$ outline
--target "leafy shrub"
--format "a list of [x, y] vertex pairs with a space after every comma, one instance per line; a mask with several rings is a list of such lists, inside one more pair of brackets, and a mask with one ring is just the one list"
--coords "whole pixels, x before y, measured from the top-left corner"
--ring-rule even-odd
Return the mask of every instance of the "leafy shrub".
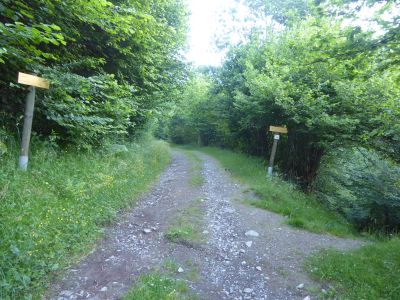
[[[134, 90], [133, 87], [118, 84], [113, 75], [101, 75], [88, 77], [84, 77], [79, 75], [49, 69], [45, 69], [45, 76], [51, 80], [52, 86], [50, 90], [43, 94], [44, 98], [38, 109], [42, 116], [42, 124], [37, 124], [42, 130], [47, 127], [51, 128], [56, 136], [62, 141], [82, 146], [88, 145], [99, 144], [105, 139], [111, 136], [125, 136], [135, 125], [133, 120], [137, 113], [137, 103], [133, 94]], [[52, 124], [47, 124], [49, 120]]]
[[400, 228], [400, 167], [376, 153], [362, 148], [355, 149], [339, 149], [331, 153], [325, 158], [323, 162], [315, 183], [318, 198], [332, 209], [340, 212], [360, 229], [370, 228], [388, 231], [396, 230]]

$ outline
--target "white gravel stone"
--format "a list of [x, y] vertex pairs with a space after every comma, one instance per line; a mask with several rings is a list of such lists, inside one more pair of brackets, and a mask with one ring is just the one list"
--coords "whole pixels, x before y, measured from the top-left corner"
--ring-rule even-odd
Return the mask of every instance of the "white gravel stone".
[[181, 267], [178, 268], [178, 273], [180, 273], [184, 272], [184, 269]]
[[209, 234], [209, 231], [205, 230], [204, 229], [203, 234]]
[[143, 232], [146, 234], [151, 233], [152, 230], [147, 228], [146, 228], [142, 230], [144, 231]]
[[311, 300], [311, 297], [309, 296], [305, 296], [307, 297], [303, 298], [303, 300]]
[[100, 289], [101, 292], [105, 292], [109, 289], [106, 287], [104, 287]]
[[249, 288], [246, 288], [242, 291], [245, 291], [243, 292], [249, 294], [253, 292], [253, 289]]
[[255, 237], [259, 237], [259, 233], [253, 230], [250, 230], [245, 233], [246, 236]]
[[262, 268], [259, 266], [258, 266], [255, 268], [259, 271], [262, 271]]
[[305, 285], [303, 284], [305, 283], [302, 283], [300, 284], [295, 288], [299, 289], [303, 289]]
[[250, 248], [251, 247], [253, 242], [252, 241], [248, 241], [246, 242], [245, 243], [248, 248]]

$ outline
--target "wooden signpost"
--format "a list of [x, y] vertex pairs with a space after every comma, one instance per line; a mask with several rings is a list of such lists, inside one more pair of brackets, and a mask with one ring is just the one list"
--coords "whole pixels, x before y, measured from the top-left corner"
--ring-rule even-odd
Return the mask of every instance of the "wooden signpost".
[[280, 134], [287, 134], [288, 132], [287, 128], [285, 127], [270, 126], [269, 131], [274, 133], [274, 140], [270, 158], [268, 170], [268, 175], [271, 176], [272, 176], [273, 171], [273, 167], [276, 153], [278, 142], [280, 138]]
[[18, 77], [18, 83], [24, 84], [29, 86], [29, 92], [26, 98], [23, 129], [21, 147], [21, 151], [19, 159], [19, 169], [26, 171], [28, 166], [28, 160], [29, 148], [31, 133], [33, 116], [34, 108], [35, 101], [36, 87], [41, 88], [48, 89], [50, 84], [48, 80], [32, 75], [19, 72]]

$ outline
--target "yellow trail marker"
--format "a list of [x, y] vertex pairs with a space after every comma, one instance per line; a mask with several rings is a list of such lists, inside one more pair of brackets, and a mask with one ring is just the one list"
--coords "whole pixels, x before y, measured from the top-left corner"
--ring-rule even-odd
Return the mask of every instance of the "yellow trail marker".
[[288, 130], [286, 127], [270, 126], [269, 129], [269, 131], [274, 133], [274, 140], [269, 163], [268, 171], [268, 175], [271, 176], [272, 176], [273, 171], [273, 167], [276, 153], [278, 142], [280, 138], [280, 133], [285, 134], [289, 133], [288, 132]]
[[280, 127], [274, 126], [270, 126], [269, 131], [276, 133], [284, 133], [284, 134], [288, 133], [288, 131], [286, 127]]
[[34, 110], [35, 96], [36, 92], [35, 87], [49, 89], [50, 83], [46, 80], [40, 77], [24, 73], [19, 72], [18, 77], [18, 83], [30, 86], [28, 95], [26, 97], [26, 101], [24, 115], [24, 120], [22, 138], [21, 147], [21, 151], [19, 159], [19, 169], [26, 171], [28, 166], [28, 158], [30, 139], [31, 135], [32, 123]]
[[18, 77], [18, 83], [20, 83], [26, 85], [32, 86], [40, 88], [49, 89], [50, 84], [49, 81], [40, 77], [24, 73], [19, 72]]

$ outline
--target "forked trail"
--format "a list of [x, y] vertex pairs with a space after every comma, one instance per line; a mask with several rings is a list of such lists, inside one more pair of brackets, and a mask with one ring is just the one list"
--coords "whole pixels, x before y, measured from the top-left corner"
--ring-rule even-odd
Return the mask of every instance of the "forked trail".
[[[140, 275], [157, 270], [163, 270], [166, 265], [179, 267], [174, 276], [187, 282], [193, 295], [201, 299], [302, 299], [308, 295], [307, 289], [317, 285], [309, 279], [302, 267], [302, 263], [307, 255], [322, 248], [348, 249], [359, 246], [361, 242], [324, 235], [315, 234], [295, 229], [283, 224], [285, 218], [273, 213], [243, 204], [243, 200], [248, 199], [252, 195], [245, 192], [245, 187], [236, 182], [230, 176], [214, 159], [204, 154], [196, 153], [197, 161], [193, 160], [185, 152], [174, 150], [172, 163], [161, 176], [159, 181], [148, 194], [144, 196], [132, 210], [122, 215], [117, 223], [106, 229], [104, 238], [89, 255], [77, 265], [69, 269], [64, 278], [53, 286], [46, 298], [53, 299], [119, 299], [128, 291]], [[191, 230], [190, 235], [179, 237], [179, 226], [189, 226]], [[296, 288], [300, 284], [304, 284], [304, 288]], [[194, 180], [200, 176], [200, 180]]]

